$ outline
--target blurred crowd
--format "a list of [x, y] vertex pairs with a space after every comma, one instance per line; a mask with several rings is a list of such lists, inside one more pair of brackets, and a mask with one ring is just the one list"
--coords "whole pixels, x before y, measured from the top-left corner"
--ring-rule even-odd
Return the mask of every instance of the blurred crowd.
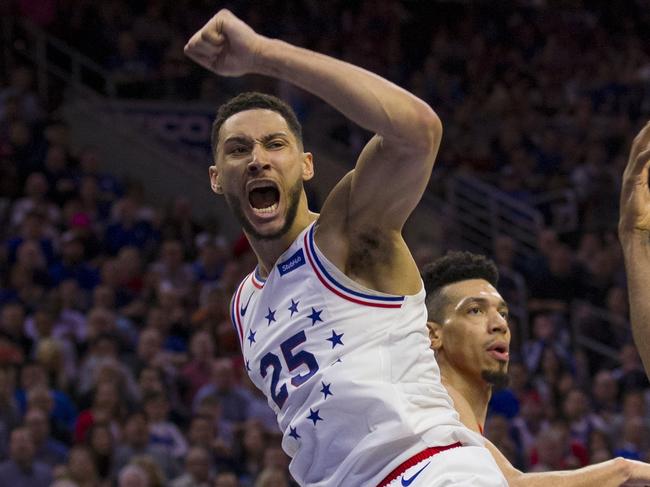
[[[437, 181], [449, 171], [472, 171], [500, 186], [502, 190], [549, 213], [544, 203], [548, 194], [571, 186], [577, 197], [582, 227], [596, 231], [611, 229], [616, 214], [615, 193], [630, 138], [639, 119], [650, 111], [650, 61], [646, 48], [650, 15], [643, 0], [631, 0], [620, 10], [612, 2], [568, 0], [563, 2], [529, 1], [489, 2], [411, 2], [402, 0], [264, 1], [231, 0], [223, 3], [260, 32], [358, 64], [398, 83], [427, 101], [439, 113], [445, 125], [445, 136], [431, 190], [441, 190]], [[297, 89], [257, 79], [218, 79], [185, 58], [182, 49], [189, 36], [214, 13], [214, 4], [198, 0], [155, 0], [94, 2], [87, 0], [16, 0], [16, 10], [89, 56], [113, 74], [120, 96], [218, 103], [228, 94], [253, 86], [277, 91], [290, 100], [300, 116], [307, 122], [318, 102]], [[315, 114], [321, 130], [350, 145], [355, 155], [367, 136], [341, 118], [324, 128], [321, 113]]]
[[[256, 262], [244, 238], [227, 241], [217, 223], [195, 221], [189, 200], [181, 196], [162, 209], [146, 204], [144, 182], [122, 180], [104, 170], [95, 147], [81, 147], [71, 138], [68, 126], [35, 94], [31, 68], [15, 65], [0, 83], [0, 477], [9, 485], [28, 475], [34, 487], [172, 486], [263, 487], [292, 485], [273, 413], [247, 378], [227, 308], [232, 290]], [[515, 324], [509, 387], [494, 393], [485, 434], [522, 470], [537, 471], [578, 467], [617, 456], [650, 461], [650, 387], [631, 340], [623, 266], [616, 234], [618, 185], [629, 142], [649, 108], [650, 59], [644, 46], [650, 14], [632, 1], [625, 17], [614, 11], [612, 2], [566, 2], [552, 9], [539, 2], [458, 4], [453, 2], [343, 1], [247, 2], [242, 0], [225, 3], [260, 32], [343, 58], [390, 78], [428, 101], [445, 121], [445, 137], [430, 190], [440, 191], [440, 180], [456, 170], [474, 173], [533, 206], [548, 192], [568, 188], [577, 196], [580, 225], [573, 233], [560, 233], [550, 225], [539, 233], [536, 255], [523, 259], [514, 240], [505, 234], [496, 239], [493, 255], [501, 273], [500, 291], [511, 304], [526, 307], [529, 323]], [[112, 72], [121, 96], [218, 102], [223, 93], [260, 85], [258, 80], [223, 80], [207, 76], [182, 56], [183, 43], [213, 12], [213, 3], [196, 0], [158, 1], [23, 0], [14, 2], [13, 9], [87, 54]], [[314, 100], [287, 86], [267, 86], [288, 98], [306, 123], [321, 110]], [[341, 119], [328, 126], [329, 135], [356, 152], [367, 136]], [[605, 352], [577, 341], [578, 334], [608, 346]]]

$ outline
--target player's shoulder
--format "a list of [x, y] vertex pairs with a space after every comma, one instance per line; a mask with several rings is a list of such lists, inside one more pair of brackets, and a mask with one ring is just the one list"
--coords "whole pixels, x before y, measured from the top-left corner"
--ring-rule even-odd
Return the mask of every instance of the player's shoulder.
[[443, 380], [443, 384], [447, 390], [450, 397], [459, 416], [461, 423], [471, 430], [480, 433], [478, 419], [473, 409], [467, 399], [453, 386], [446, 381]]

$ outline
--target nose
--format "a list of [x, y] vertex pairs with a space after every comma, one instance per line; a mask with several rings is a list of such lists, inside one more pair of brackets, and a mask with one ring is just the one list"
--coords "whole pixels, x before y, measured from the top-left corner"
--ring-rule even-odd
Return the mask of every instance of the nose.
[[509, 328], [507, 320], [502, 316], [500, 312], [494, 310], [490, 315], [490, 319], [488, 324], [490, 333], [506, 333]]
[[251, 155], [251, 159], [247, 166], [247, 171], [254, 174], [270, 167], [270, 165], [266, 158], [266, 154], [263, 148], [260, 144], [256, 142], [252, 150]]

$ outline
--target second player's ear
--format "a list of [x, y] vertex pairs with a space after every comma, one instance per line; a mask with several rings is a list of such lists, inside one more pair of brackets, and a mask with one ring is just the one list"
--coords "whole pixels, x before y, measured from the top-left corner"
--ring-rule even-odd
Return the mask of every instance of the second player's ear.
[[223, 194], [223, 189], [221, 184], [221, 180], [218, 169], [215, 165], [209, 167], [209, 174], [211, 187], [212, 191], [218, 194]]
[[303, 181], [307, 181], [313, 178], [314, 174], [313, 159], [313, 155], [309, 152], [303, 153], [302, 170], [302, 175]]
[[442, 339], [443, 331], [441, 325], [434, 321], [427, 321], [427, 326], [429, 333], [429, 338], [431, 342], [431, 348], [434, 350], [439, 350], [442, 346]]

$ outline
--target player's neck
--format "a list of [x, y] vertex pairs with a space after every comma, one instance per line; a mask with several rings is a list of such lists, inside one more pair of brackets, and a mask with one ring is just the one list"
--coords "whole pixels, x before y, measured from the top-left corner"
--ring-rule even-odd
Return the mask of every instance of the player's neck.
[[492, 386], [480, 377], [472, 377], [468, 374], [456, 369], [443, 360], [439, 360], [441, 375], [444, 384], [450, 385], [462, 395], [470, 406], [482, 429], [486, 418], [488, 405], [492, 392]]
[[258, 263], [258, 267], [261, 277], [266, 278], [279, 258], [292, 244], [301, 232], [314, 221], [318, 218], [318, 214], [310, 212], [307, 207], [306, 201], [301, 203], [291, 228], [280, 238], [271, 240], [264, 240], [256, 239], [246, 233], [246, 235], [253, 250], [257, 257]]

